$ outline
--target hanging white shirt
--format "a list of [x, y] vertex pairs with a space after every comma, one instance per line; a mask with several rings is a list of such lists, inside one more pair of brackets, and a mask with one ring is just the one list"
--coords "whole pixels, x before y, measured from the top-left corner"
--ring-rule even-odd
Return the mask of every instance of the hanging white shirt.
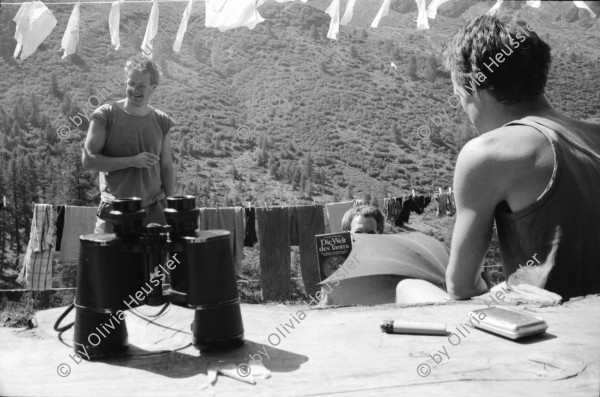
[[256, 25], [264, 20], [258, 12], [256, 4], [253, 0], [206, 0], [206, 13], [205, 26], [218, 28], [220, 32], [244, 26], [252, 30]]
[[112, 2], [111, 10], [109, 16], [109, 30], [111, 38], [111, 44], [115, 46], [115, 50], [118, 50], [120, 47], [119, 29], [120, 25], [120, 7], [124, 0], [120, 0]]
[[17, 45], [15, 49], [14, 56], [16, 58], [21, 50], [23, 42], [29, 28], [30, 20], [32, 11], [34, 7], [34, 2], [28, 2], [22, 4], [13, 20], [16, 24], [15, 36], [14, 37], [17, 41]]
[[340, 22], [341, 25], [347, 25], [351, 20], [353, 16], [353, 10], [355, 3], [356, 0], [349, 0], [346, 6], [344, 14]]
[[[229, 0], [205, 0], [205, 27], [216, 27], [221, 14], [224, 8], [228, 1]], [[261, 5], [265, 1], [258, 0], [257, 7]]]
[[63, 59], [68, 56], [75, 53], [77, 44], [79, 39], [80, 17], [80, 3], [77, 3], [74, 7], [69, 20], [64, 34], [61, 43], [61, 49], [64, 49]]
[[486, 13], [489, 15], [493, 15], [499, 10], [501, 5], [503, 2], [503, 0], [497, 0], [497, 1], [493, 7]]
[[188, 4], [183, 14], [183, 17], [180, 24], [175, 41], [173, 45], [173, 51], [178, 52], [180, 51], [183, 38], [186, 31], [190, 15], [191, 15], [192, 4], [192, 0], [189, 0]]
[[378, 13], [373, 21], [371, 25], [371, 28], [377, 28], [382, 17], [386, 16], [389, 14], [390, 4], [390, 0], [384, 0], [384, 1]]
[[144, 38], [141, 47], [143, 53], [150, 58], [152, 58], [153, 45], [153, 41], [158, 31], [158, 24], [159, 16], [158, 1], [154, 0]]
[[333, 0], [329, 7], [326, 9], [325, 13], [331, 17], [330, 26], [327, 34], [327, 38], [337, 40], [337, 35], [339, 31], [339, 27], [340, 23], [339, 19], [340, 17], [340, 0]]
[[13, 21], [17, 23], [15, 37], [17, 44], [13, 57], [16, 59], [20, 52], [21, 60], [24, 60], [34, 53], [39, 46], [50, 34], [56, 25], [57, 21], [52, 13], [40, 0], [34, 3], [30, 2], [22, 4]]
[[430, 4], [427, 9], [427, 17], [434, 20], [437, 14], [437, 9], [443, 4], [451, 0], [433, 0]]
[[417, 5], [418, 9], [417, 24], [417, 29], [429, 29], [428, 20], [427, 15], [426, 4], [425, 0], [416, 0]]
[[586, 5], [584, 1], [573, 1], [573, 2], [577, 8], [583, 9], [587, 10], [590, 14], [592, 18], [596, 18], [596, 14]]

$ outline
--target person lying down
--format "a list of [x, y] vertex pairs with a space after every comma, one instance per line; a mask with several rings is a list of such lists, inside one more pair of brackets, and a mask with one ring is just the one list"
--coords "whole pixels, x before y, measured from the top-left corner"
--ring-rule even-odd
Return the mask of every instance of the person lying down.
[[[449, 251], [444, 244], [434, 238], [417, 232], [397, 234], [375, 234], [353, 233], [353, 244], [351, 254], [338, 269], [321, 283], [321, 297], [319, 306], [338, 305], [373, 305], [395, 303], [403, 305], [446, 302], [452, 300], [446, 289], [446, 272], [449, 261]], [[489, 300], [490, 294], [497, 297], [502, 293], [501, 300], [505, 303], [533, 302], [560, 303], [561, 296], [545, 290], [531, 281], [539, 267], [525, 266], [509, 277], [508, 282], [503, 282], [495, 286], [491, 290], [471, 299], [478, 300]]]
[[[372, 305], [397, 302], [396, 295], [396, 288], [401, 281], [410, 279], [427, 280], [429, 289], [426, 297], [441, 300], [449, 298], [445, 292], [445, 273], [449, 258], [449, 252], [445, 245], [434, 238], [420, 233], [378, 234], [352, 233], [353, 242], [351, 254], [337, 270], [321, 283], [322, 291], [325, 296], [321, 302], [322, 305]], [[413, 297], [418, 299], [420, 295]]]
[[[435, 238], [420, 233], [384, 234], [384, 217], [380, 210], [370, 204], [350, 208], [344, 216], [342, 222], [342, 230], [353, 232], [353, 246], [351, 254], [344, 262], [342, 266], [321, 283], [320, 306], [333, 305], [371, 305], [393, 303], [406, 305], [420, 303], [445, 302], [450, 300], [445, 281], [450, 255], [448, 248]], [[525, 268], [521, 268], [509, 278], [509, 286], [505, 281], [495, 287], [489, 292], [501, 297], [507, 302], [560, 302], [561, 296], [539, 288], [532, 280], [536, 278], [535, 272], [542, 268], [531, 267], [528, 261]], [[472, 299], [488, 299], [488, 292]]]

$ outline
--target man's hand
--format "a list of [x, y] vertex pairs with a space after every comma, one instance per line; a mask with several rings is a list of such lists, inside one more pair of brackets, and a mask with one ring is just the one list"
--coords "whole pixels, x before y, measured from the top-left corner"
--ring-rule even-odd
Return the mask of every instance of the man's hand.
[[138, 168], [149, 168], [157, 164], [160, 159], [160, 156], [147, 152], [144, 152], [132, 157], [132, 166]]
[[560, 303], [562, 299], [560, 295], [532, 285], [526, 284], [512, 285], [508, 282], [505, 281], [495, 286], [489, 291], [483, 294], [473, 297], [472, 300], [477, 301], [491, 302], [495, 301], [499, 303], [508, 304], [540, 302], [554, 305]]

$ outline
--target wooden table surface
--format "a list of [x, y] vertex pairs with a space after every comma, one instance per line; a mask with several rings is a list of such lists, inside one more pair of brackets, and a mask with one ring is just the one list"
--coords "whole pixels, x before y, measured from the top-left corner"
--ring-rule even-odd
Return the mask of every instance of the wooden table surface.
[[[463, 326], [468, 320], [468, 312], [486, 306], [469, 302], [413, 307], [400, 307], [393, 305], [315, 309], [308, 306], [242, 305], [246, 343], [239, 349], [224, 353], [201, 354], [191, 346], [190, 326], [194, 311], [172, 306], [162, 316], [151, 323], [131, 313], [127, 313], [130, 348], [126, 354], [106, 360], [76, 362], [71, 358], [73, 329], [63, 333], [63, 343], [51, 328], [63, 308], [37, 312], [38, 327], [31, 330], [0, 328], [0, 396], [222, 396], [237, 395], [292, 396], [329, 395], [358, 396], [480, 396], [600, 396], [600, 296], [594, 295], [558, 306], [522, 305], [517, 308], [544, 318], [549, 326], [546, 334], [520, 343]], [[215, 385], [199, 390], [200, 385], [206, 382], [208, 365], [243, 364], [260, 351], [264, 353], [263, 364], [273, 375], [267, 379], [260, 379], [253, 385], [219, 375]], [[379, 330], [383, 319], [402, 319], [427, 322], [443, 322], [460, 338], [440, 336], [388, 335]], [[57, 374], [57, 367], [62, 364], [63, 374], [69, 364], [70, 375], [62, 377]], [[157, 312], [156, 308], [143, 307], [139, 310], [146, 313]], [[458, 335], [457, 326], [465, 336]], [[66, 319], [74, 318], [73, 311]]]

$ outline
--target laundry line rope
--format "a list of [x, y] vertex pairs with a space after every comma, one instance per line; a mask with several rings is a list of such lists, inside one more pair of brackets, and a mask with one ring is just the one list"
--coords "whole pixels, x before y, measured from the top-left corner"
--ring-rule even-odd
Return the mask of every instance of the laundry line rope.
[[[113, 1], [74, 1], [70, 2], [59, 2], [45, 3], [46, 6], [53, 5], [64, 5], [87, 4], [107, 4], [112, 5]], [[120, 3], [153, 3], [155, 0], [125, 0], [121, 1], [119, 0]], [[175, 2], [189, 2], [189, 0], [159, 0], [158, 3]], [[21, 5], [27, 2], [9, 2], [7, 3], [2, 3], [2, 5]], [[194, 2], [203, 2], [206, 0], [191, 0]]]

